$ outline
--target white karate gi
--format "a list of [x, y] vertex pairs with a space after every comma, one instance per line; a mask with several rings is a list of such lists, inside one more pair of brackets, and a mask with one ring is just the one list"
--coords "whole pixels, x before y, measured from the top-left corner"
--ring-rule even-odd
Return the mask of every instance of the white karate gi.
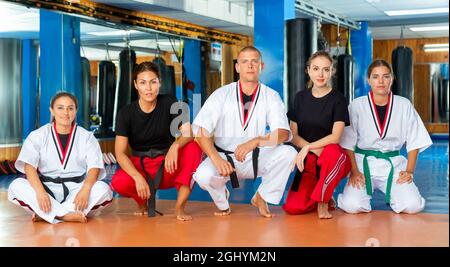
[[[15, 165], [16, 169], [25, 174], [24, 168], [26, 163], [37, 169], [41, 175], [53, 178], [67, 178], [81, 176], [88, 173], [89, 169], [96, 168], [100, 169], [99, 180], [104, 178], [106, 174], [104, 167], [101, 150], [97, 140], [92, 133], [79, 126], [75, 125], [69, 136], [66, 147], [66, 151], [63, 151], [57, 134], [53, 124], [47, 124], [31, 132], [22, 145], [21, 151]], [[75, 211], [74, 199], [84, 183], [66, 182], [65, 184], [69, 190], [69, 194], [64, 202], [63, 184], [50, 182], [43, 183], [53, 192], [55, 199], [49, 194], [51, 202], [51, 211], [45, 214], [39, 207], [36, 197], [36, 193], [29, 182], [26, 178], [17, 178], [10, 185], [8, 191], [8, 199], [12, 202], [22, 206], [28, 211], [36, 213], [38, 216], [50, 223], [56, 223], [61, 222], [54, 217], [61, 217], [71, 212]], [[87, 208], [83, 210], [85, 215], [94, 215], [98, 210], [111, 202], [113, 196], [112, 191], [106, 183], [101, 181], [97, 181], [91, 189]]]
[[[247, 120], [244, 119], [242, 96], [239, 84], [235, 82], [221, 87], [209, 96], [193, 123], [193, 132], [197, 137], [199, 128], [202, 127], [215, 137], [215, 144], [222, 149], [234, 152], [238, 145], [242, 144], [256, 137], [265, 135], [269, 132], [278, 129], [290, 130], [283, 103], [277, 92], [263, 84], [258, 86], [248, 111]], [[289, 175], [294, 167], [294, 160], [297, 153], [293, 147], [284, 145], [280, 145], [273, 147], [260, 147], [257, 175], [262, 177], [262, 182], [257, 191], [266, 202], [278, 205], [283, 195]], [[230, 176], [224, 177], [219, 175], [211, 160], [207, 158], [199, 166], [193, 177], [200, 187], [208, 191], [219, 210], [225, 210], [229, 208], [229, 204], [226, 194], [226, 182], [230, 180]], [[245, 178], [253, 178], [252, 152], [247, 154], [244, 162], [238, 162], [232, 154], [238, 179]], [[224, 152], [219, 154], [222, 158], [226, 159]]]
[[[350, 104], [349, 109], [351, 124], [345, 128], [344, 134], [341, 140], [341, 147], [354, 151], [356, 146], [365, 150], [374, 150], [384, 152], [399, 151], [405, 143], [407, 152], [416, 149], [422, 152], [433, 143], [421, 119], [408, 99], [391, 93], [387, 107], [384, 123], [378, 121], [377, 111], [370, 92], [368, 95], [357, 98]], [[425, 201], [421, 196], [414, 182], [400, 184], [396, 183], [400, 171], [405, 171], [407, 166], [407, 160], [402, 154], [391, 158], [394, 169], [391, 191], [390, 205], [394, 212], [417, 213], [424, 209]], [[347, 183], [342, 194], [338, 195], [338, 207], [349, 213], [370, 212], [371, 208], [370, 202], [371, 198], [366, 192], [366, 188], [358, 189]], [[390, 163], [385, 159], [378, 159], [370, 155], [367, 159], [371, 175], [372, 190], [377, 189], [386, 194], [387, 180], [391, 167]], [[356, 161], [359, 171], [363, 174], [363, 154], [355, 153]]]

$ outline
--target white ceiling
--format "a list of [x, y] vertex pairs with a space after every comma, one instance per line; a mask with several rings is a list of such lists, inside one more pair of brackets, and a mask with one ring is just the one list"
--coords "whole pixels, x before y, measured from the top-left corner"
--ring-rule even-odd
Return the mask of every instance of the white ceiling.
[[395, 10], [412, 10], [417, 9], [440, 8], [444, 7], [449, 8], [449, 0], [314, 0], [309, 2], [333, 12], [339, 15], [355, 21], [368, 21], [371, 32], [374, 39], [399, 39], [401, 32], [401, 26], [404, 26], [404, 38], [420, 38], [445, 37], [449, 37], [449, 31], [414, 32], [408, 29], [413, 26], [421, 26], [448, 25], [448, 13], [442, 14], [413, 15], [405, 16], [395, 16], [391, 17], [385, 14], [384, 11]]
[[[449, 31], [412, 32], [408, 27], [415, 26], [448, 25], [448, 13], [423, 15], [389, 17], [383, 11], [389, 10], [449, 7], [449, 0], [324, 0], [310, 0], [309, 2], [343, 17], [357, 21], [368, 21], [374, 39], [396, 39], [400, 38], [401, 27], [404, 26], [404, 38], [449, 37]], [[249, 35], [253, 35], [253, 0], [96, 0], [96, 1], [158, 15], [198, 24], [212, 28]], [[37, 10], [6, 2], [0, 0], [0, 37], [10, 37], [20, 30], [22, 38], [36, 38], [39, 27], [39, 16]], [[107, 28], [90, 30], [88, 25], [82, 25], [82, 33], [90, 31], [111, 30]]]

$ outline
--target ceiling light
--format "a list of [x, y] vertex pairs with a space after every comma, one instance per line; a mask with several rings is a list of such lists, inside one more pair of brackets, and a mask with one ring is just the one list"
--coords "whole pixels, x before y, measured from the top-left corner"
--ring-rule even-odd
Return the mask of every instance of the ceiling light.
[[384, 13], [385, 13], [389, 16], [396, 16], [409, 15], [428, 14], [444, 13], [448, 13], [449, 12], [448, 7], [444, 7], [446, 8], [438, 8], [422, 9], [406, 10], [402, 10], [384, 11]]
[[410, 30], [415, 32], [428, 31], [447, 31], [449, 30], [449, 26], [447, 25], [444, 25], [440, 26], [434, 26], [416, 27], [411, 27], [409, 28]]
[[423, 47], [424, 51], [427, 52], [442, 52], [449, 51], [449, 45], [448, 43], [446, 44], [425, 44]]
[[133, 30], [127, 31], [123, 30], [119, 30], [117, 31], [110, 31], [92, 32], [88, 32], [86, 33], [90, 35], [101, 36], [122, 36], [127, 34], [128, 33], [130, 34], [135, 33], [139, 33], [139, 31]]

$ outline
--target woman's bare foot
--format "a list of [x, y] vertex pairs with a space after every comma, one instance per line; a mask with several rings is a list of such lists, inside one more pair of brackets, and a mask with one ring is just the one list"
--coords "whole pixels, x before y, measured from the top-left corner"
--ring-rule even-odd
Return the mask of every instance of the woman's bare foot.
[[81, 211], [75, 211], [77, 212], [72, 212], [65, 215], [61, 218], [62, 221], [69, 222], [76, 222], [85, 223], [87, 222], [87, 218], [83, 212]]
[[32, 216], [32, 222], [36, 222], [43, 221], [45, 220], [43, 219], [35, 213], [33, 213]]
[[328, 219], [332, 218], [332, 215], [329, 213], [328, 208], [328, 203], [320, 202], [319, 201], [317, 208], [318, 215], [319, 219]]
[[259, 194], [258, 191], [253, 198], [251, 200], [251, 204], [256, 207], [257, 207], [261, 216], [267, 218], [272, 218], [273, 216], [270, 212], [267, 204], [264, 200]]
[[335, 210], [336, 208], [336, 203], [334, 199], [332, 197], [328, 203], [329, 209], [330, 210]]
[[147, 204], [142, 205], [138, 206], [138, 208], [134, 213], [135, 216], [143, 216], [148, 214], [148, 208]]
[[184, 205], [180, 205], [182, 206], [176, 206], [175, 209], [175, 213], [177, 220], [182, 221], [187, 221], [192, 220], [192, 216], [191, 216], [184, 211]]

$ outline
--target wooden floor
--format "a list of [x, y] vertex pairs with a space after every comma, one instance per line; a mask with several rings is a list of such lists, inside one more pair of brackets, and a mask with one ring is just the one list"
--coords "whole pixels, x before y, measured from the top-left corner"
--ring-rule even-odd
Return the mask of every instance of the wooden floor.
[[58, 246], [80, 246], [85, 247], [124, 246], [169, 247], [167, 246], [196, 247], [202, 246], [211, 247], [259, 247], [340, 246], [449, 246], [449, 214], [436, 214], [400, 215], [387, 211], [377, 211], [367, 214], [350, 215], [337, 210], [333, 212], [334, 218], [330, 220], [318, 220], [315, 213], [298, 216], [286, 215], [279, 206], [270, 207], [276, 216], [272, 219], [260, 218], [253, 206], [245, 204], [232, 204], [232, 216], [220, 218], [213, 216], [214, 206], [209, 202], [190, 202], [187, 211], [194, 216], [194, 220], [189, 222], [178, 222], [172, 214], [174, 201], [160, 199], [157, 204], [159, 210], [166, 215], [153, 218], [133, 216], [134, 201], [127, 199], [115, 199], [111, 205], [102, 211], [101, 216], [90, 218], [88, 224], [70, 223], [63, 223], [52, 225], [45, 222], [32, 223], [29, 214], [19, 207], [8, 202], [6, 198], [6, 192], [0, 192], [0, 246]]

